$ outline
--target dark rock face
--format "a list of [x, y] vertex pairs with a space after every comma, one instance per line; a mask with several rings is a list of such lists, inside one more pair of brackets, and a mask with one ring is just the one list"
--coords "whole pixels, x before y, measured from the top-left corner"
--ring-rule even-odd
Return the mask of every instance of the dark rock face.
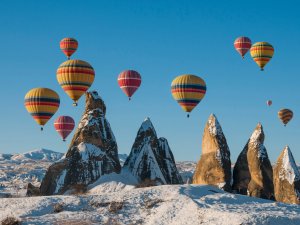
[[138, 132], [130, 154], [126, 160], [123, 169], [127, 170], [133, 174], [140, 182], [147, 180], [154, 180], [158, 183], [163, 184], [178, 184], [182, 183], [182, 179], [180, 175], [177, 170], [174, 158], [167, 141], [165, 138], [157, 138], [156, 132], [149, 118], [146, 118], [142, 124]]
[[34, 196], [38, 196], [40, 195], [40, 191], [39, 187], [36, 187], [30, 183], [28, 183], [27, 188], [26, 196], [29, 197]]
[[234, 168], [233, 173], [233, 185], [232, 189], [237, 193], [242, 194], [246, 194], [250, 196], [274, 200], [273, 172], [271, 164], [265, 146], [263, 145], [264, 141], [264, 134], [262, 125], [258, 124], [243, 150], [239, 156]]
[[229, 148], [221, 127], [215, 115], [211, 114], [205, 127], [202, 142], [202, 154], [200, 159], [197, 165], [193, 178], [193, 184], [207, 184], [216, 186], [226, 191], [231, 191], [231, 166], [230, 153]]
[[275, 199], [278, 201], [291, 204], [300, 204], [300, 173], [298, 169], [291, 151], [288, 146], [281, 152], [273, 171], [274, 181], [274, 185]]
[[106, 107], [102, 99], [99, 97], [96, 91], [86, 93], [86, 105], [85, 110], [65, 157], [57, 162], [50, 166], [41, 184], [40, 190], [42, 195], [61, 194], [75, 187], [88, 185], [94, 182], [102, 175], [114, 172], [119, 173], [121, 169], [120, 163], [118, 157], [118, 148], [115, 138], [108, 122], [105, 117]]

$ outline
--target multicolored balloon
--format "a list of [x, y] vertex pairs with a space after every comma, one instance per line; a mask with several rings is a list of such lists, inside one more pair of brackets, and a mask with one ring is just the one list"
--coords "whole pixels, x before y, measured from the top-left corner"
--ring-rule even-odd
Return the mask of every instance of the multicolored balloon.
[[253, 44], [250, 50], [250, 53], [253, 59], [261, 69], [263, 71], [266, 64], [270, 61], [273, 56], [274, 52], [274, 49], [272, 45], [267, 42], [258, 42], [254, 44]]
[[68, 60], [61, 64], [57, 70], [57, 78], [58, 82], [69, 97], [74, 101], [73, 105], [77, 107], [77, 102], [82, 95], [87, 91], [92, 84], [94, 80], [95, 76], [95, 73], [93, 67], [88, 63], [84, 61], [80, 60]]
[[271, 106], [272, 104], [272, 100], [268, 100], [267, 103], [268, 106]]
[[72, 38], [65, 38], [60, 41], [60, 47], [62, 51], [67, 57], [69, 60], [70, 58], [75, 51], [76, 51], [78, 47], [78, 43], [76, 39]]
[[60, 99], [57, 93], [54, 91], [50, 89], [46, 88], [35, 88], [31, 90], [25, 95], [25, 106], [26, 110], [30, 113], [34, 120], [41, 126], [41, 130], [43, 130], [43, 126], [47, 123], [50, 118], [55, 114], [59, 107], [60, 103]]
[[251, 47], [251, 40], [247, 37], [238, 37], [234, 42], [234, 46], [236, 50], [242, 57], [244, 60], [244, 56], [248, 51]]
[[75, 122], [73, 118], [69, 116], [61, 116], [57, 118], [54, 123], [55, 130], [58, 132], [63, 139], [64, 142], [66, 138], [71, 132], [72, 132], [75, 126]]
[[132, 96], [140, 86], [141, 84], [141, 78], [140, 74], [136, 71], [132, 70], [126, 70], [122, 72], [121, 72], [118, 77], [118, 83], [120, 87], [123, 91], [129, 98], [129, 100], [130, 100]]
[[278, 112], [278, 116], [280, 120], [281, 120], [284, 125], [285, 127], [289, 121], [293, 118], [293, 112], [289, 109], [282, 109]]
[[[185, 74], [177, 77], [172, 81], [171, 88], [171, 92], [173, 97], [179, 104], [185, 112], [191, 112], [196, 106], [204, 97], [206, 92], [206, 86], [205, 81], [201, 78], [197, 76], [189, 74]], [[186, 116], [189, 117], [189, 114]]]

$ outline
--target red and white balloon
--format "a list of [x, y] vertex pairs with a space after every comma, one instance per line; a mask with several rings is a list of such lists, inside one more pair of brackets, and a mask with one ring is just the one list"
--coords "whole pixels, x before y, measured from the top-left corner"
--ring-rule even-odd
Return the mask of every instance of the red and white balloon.
[[75, 126], [75, 123], [72, 117], [68, 116], [61, 116], [57, 118], [54, 123], [55, 130], [57, 131], [64, 141], [67, 137], [73, 130]]
[[118, 77], [118, 83], [120, 87], [123, 91], [129, 98], [129, 100], [130, 100], [132, 96], [139, 87], [140, 87], [141, 83], [141, 78], [140, 74], [136, 71], [132, 70], [126, 70], [122, 72], [121, 72]]

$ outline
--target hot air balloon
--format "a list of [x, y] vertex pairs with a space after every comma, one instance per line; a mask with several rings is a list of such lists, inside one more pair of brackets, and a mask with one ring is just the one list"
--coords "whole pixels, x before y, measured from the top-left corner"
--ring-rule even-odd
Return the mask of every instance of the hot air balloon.
[[243, 59], [244, 57], [244, 56], [248, 51], [251, 47], [251, 40], [247, 37], [238, 37], [234, 42], [234, 46], [236, 50], [242, 57]]
[[123, 91], [129, 98], [130, 101], [131, 97], [139, 87], [141, 84], [141, 78], [140, 74], [136, 71], [132, 70], [126, 70], [122, 72], [121, 72], [118, 77], [118, 83], [120, 87]]
[[[172, 96], [179, 104], [185, 112], [191, 112], [194, 108], [203, 98], [206, 92], [206, 86], [205, 81], [201, 78], [197, 76], [188, 74], [187, 74], [176, 77], [172, 82], [171, 87]], [[189, 114], [186, 116], [189, 117]]]
[[289, 121], [293, 118], [293, 112], [289, 109], [282, 109], [278, 112], [278, 116], [280, 120], [281, 120], [284, 125], [285, 127]]
[[66, 138], [73, 130], [75, 125], [75, 123], [72, 117], [68, 116], [60, 116], [55, 120], [54, 125], [55, 129], [60, 135], [63, 139], [64, 142]]
[[271, 106], [272, 104], [272, 100], [268, 100], [267, 103], [268, 106]]
[[77, 102], [81, 96], [85, 93], [92, 84], [94, 80], [95, 74], [93, 67], [88, 63], [84, 61], [80, 60], [68, 60], [61, 64], [57, 70], [57, 78], [58, 82], [70, 98], [74, 101], [73, 105], [77, 107]]
[[265, 66], [270, 60], [272, 57], [274, 53], [274, 49], [272, 45], [267, 42], [258, 42], [254, 44], [253, 44], [250, 50], [250, 53], [253, 59], [258, 65], [261, 69], [263, 71]]
[[76, 39], [72, 38], [65, 38], [60, 41], [60, 47], [62, 51], [67, 57], [69, 60], [70, 58], [70, 56], [76, 51], [78, 47], [78, 43]]
[[60, 99], [57, 93], [54, 91], [50, 89], [46, 88], [34, 88], [27, 93], [25, 97], [25, 106], [27, 110], [32, 116], [37, 123], [41, 126], [41, 130], [43, 130], [43, 127], [48, 121], [55, 113], [57, 111], [60, 104]]

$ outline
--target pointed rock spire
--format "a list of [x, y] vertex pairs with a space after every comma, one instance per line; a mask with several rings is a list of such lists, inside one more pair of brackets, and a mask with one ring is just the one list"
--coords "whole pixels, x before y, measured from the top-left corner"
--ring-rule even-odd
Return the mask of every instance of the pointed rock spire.
[[259, 123], [256, 127], [250, 138], [238, 158], [233, 171], [233, 185], [232, 189], [236, 192], [240, 194], [246, 194], [250, 196], [268, 199], [274, 199], [273, 175], [272, 168], [270, 161], [268, 157], [267, 151], [264, 145], [264, 138], [265, 138], [262, 125]]
[[126, 160], [123, 169], [129, 171], [141, 182], [148, 180], [151, 180], [161, 184], [178, 184], [183, 182], [177, 170], [174, 158], [170, 148], [166, 139], [164, 138], [157, 138], [156, 132], [152, 123], [150, 119], [146, 118], [142, 124], [138, 132], [130, 154]]
[[230, 153], [229, 148], [221, 127], [215, 115], [211, 114], [206, 124], [204, 131], [202, 142], [202, 154], [200, 159], [197, 165], [193, 178], [193, 184], [207, 184], [217, 186], [223, 190], [230, 191], [231, 187], [231, 168]]
[[86, 92], [86, 106], [83, 115], [66, 154], [65, 158], [51, 165], [45, 175], [40, 187], [42, 195], [61, 194], [80, 185], [88, 185], [94, 182], [102, 175], [114, 172], [120, 172], [121, 168], [118, 156], [118, 149], [117, 144], [109, 123], [105, 117], [106, 107], [103, 101], [96, 91]]
[[287, 145], [281, 153], [273, 170], [275, 199], [280, 202], [296, 204], [300, 204], [300, 173], [298, 169], [291, 151]]

